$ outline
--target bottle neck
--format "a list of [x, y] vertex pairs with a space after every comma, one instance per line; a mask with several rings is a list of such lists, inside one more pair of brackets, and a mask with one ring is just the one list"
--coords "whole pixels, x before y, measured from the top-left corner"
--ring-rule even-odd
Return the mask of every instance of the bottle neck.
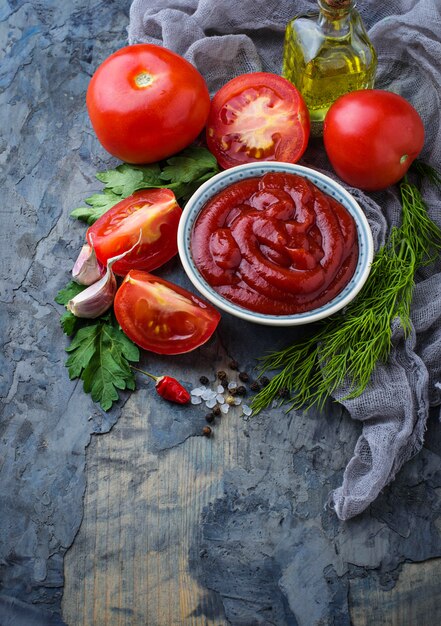
[[319, 24], [328, 35], [337, 37], [345, 35], [349, 29], [350, 20], [352, 11], [355, 9], [356, 4], [355, 0], [318, 0], [319, 12]]

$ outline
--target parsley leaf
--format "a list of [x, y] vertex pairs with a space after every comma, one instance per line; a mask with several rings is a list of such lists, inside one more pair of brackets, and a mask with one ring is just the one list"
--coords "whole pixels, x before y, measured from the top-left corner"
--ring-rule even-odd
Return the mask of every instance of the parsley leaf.
[[57, 293], [55, 300], [58, 304], [67, 305], [69, 301], [84, 290], [85, 286], [79, 284], [71, 280], [66, 286]]
[[88, 206], [77, 208], [71, 212], [71, 216], [91, 225], [108, 210], [121, 200], [129, 196], [138, 190], [164, 187], [173, 190], [178, 200], [186, 201], [201, 184], [220, 171], [215, 158], [205, 147], [193, 146], [186, 149], [177, 155], [171, 157], [164, 162], [151, 164], [146, 166], [131, 165], [124, 163], [111, 170], [99, 173], [95, 176], [104, 184], [103, 192], [94, 194], [85, 200]]
[[88, 365], [96, 351], [96, 341], [101, 331], [101, 322], [95, 322], [81, 328], [77, 332], [71, 343], [66, 349], [67, 352], [71, 353], [66, 362], [66, 366], [69, 372], [69, 378], [74, 379], [80, 377], [83, 371]]
[[102, 193], [95, 194], [86, 199], [85, 202], [90, 206], [77, 208], [71, 212], [71, 216], [80, 220], [85, 221], [88, 225], [92, 225], [98, 218], [122, 199], [122, 196], [116, 194], [112, 191], [108, 189], [104, 189]]
[[135, 378], [128, 361], [138, 362], [140, 357], [139, 349], [124, 334], [117, 324], [113, 316], [105, 315], [88, 323], [77, 331], [70, 345], [65, 350], [70, 353], [66, 363], [71, 379], [80, 378], [83, 382], [84, 391], [91, 394], [93, 401], [98, 402], [105, 411], [109, 410], [112, 406], [113, 402], [119, 399], [118, 390], [135, 389]]
[[[69, 354], [66, 364], [70, 379], [80, 378], [83, 382], [84, 390], [91, 395], [93, 400], [99, 403], [106, 412], [119, 397], [118, 390], [135, 389], [135, 378], [129, 362], [139, 362], [140, 355], [138, 347], [123, 333], [112, 313], [107, 313], [95, 319], [84, 319], [74, 316], [69, 310], [61, 316], [60, 321], [64, 332], [73, 338], [66, 350]], [[65, 287], [59, 291], [55, 299], [57, 303], [66, 305], [70, 299], [86, 288], [71, 281]]]
[[150, 166], [142, 168], [124, 163], [109, 171], [99, 173], [95, 176], [106, 185], [106, 189], [111, 189], [113, 193], [123, 198], [127, 197], [137, 190], [143, 188], [147, 185], [161, 185], [160, 173], [160, 169], [158, 165]]
[[199, 160], [194, 158], [193, 156], [175, 156], [167, 160], [168, 165], [165, 166], [161, 174], [161, 179], [171, 181], [171, 182], [188, 183], [195, 181], [201, 176], [213, 171], [213, 165], [209, 163], [207, 159], [204, 158]]
[[80, 318], [76, 317], [74, 314], [67, 310], [60, 318], [60, 323], [62, 327], [64, 333], [69, 336], [72, 336], [80, 325], [81, 325]]
[[[93, 400], [100, 403], [104, 410], [110, 409], [114, 401], [119, 400], [118, 390], [122, 390], [128, 387], [133, 390], [134, 382], [134, 376], [127, 359], [127, 352], [122, 351], [122, 331], [107, 323], [101, 323], [99, 330], [94, 337], [94, 345], [95, 349], [83, 371], [81, 378], [84, 382], [84, 390], [91, 394]], [[139, 361], [139, 351], [136, 349], [129, 352], [130, 360]], [[84, 349], [87, 349], [87, 341]]]

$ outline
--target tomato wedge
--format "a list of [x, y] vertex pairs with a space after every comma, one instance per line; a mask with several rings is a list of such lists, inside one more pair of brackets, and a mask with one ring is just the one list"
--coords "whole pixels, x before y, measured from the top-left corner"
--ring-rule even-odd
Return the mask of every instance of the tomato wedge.
[[131, 269], [140, 269], [149, 271], [157, 268], [173, 257], [177, 252], [177, 230], [182, 211], [176, 201], [174, 193], [168, 189], [149, 189], [137, 192], [117, 204], [104, 214], [88, 229], [86, 236], [88, 243], [94, 248], [97, 259], [104, 265], [111, 258], [128, 250], [135, 245], [141, 235], [141, 241], [132, 252], [119, 261], [115, 262], [112, 269], [117, 274], [123, 276]]
[[206, 135], [208, 147], [223, 168], [227, 168], [244, 163], [259, 161], [270, 161], [297, 162], [305, 151], [308, 142], [310, 130], [310, 119], [306, 105], [299, 91], [285, 78], [272, 73], [258, 72], [238, 76], [224, 85], [213, 98], [207, 122]]
[[220, 320], [220, 314], [216, 309], [190, 292], [165, 280], [139, 270], [130, 270], [117, 292], [114, 302], [114, 309], [117, 320], [125, 334], [140, 347], [159, 354], [179, 354], [191, 351], [205, 343], [213, 334]]

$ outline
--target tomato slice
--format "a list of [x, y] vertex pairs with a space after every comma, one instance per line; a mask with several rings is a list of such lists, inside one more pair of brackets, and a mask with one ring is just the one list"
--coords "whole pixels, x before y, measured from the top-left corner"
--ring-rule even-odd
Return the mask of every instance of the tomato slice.
[[114, 302], [115, 315], [124, 333], [141, 348], [160, 354], [179, 354], [191, 351], [203, 344], [211, 337], [217, 326], [221, 316], [216, 309], [190, 292], [165, 280], [139, 270], [130, 270], [117, 292]]
[[97, 259], [104, 265], [111, 258], [128, 250], [135, 245], [142, 233], [141, 241], [132, 252], [113, 264], [113, 269], [116, 274], [123, 276], [131, 269], [139, 269], [150, 271], [159, 267], [173, 257], [177, 252], [177, 230], [182, 211], [176, 201], [174, 193], [168, 189], [149, 189], [139, 191], [117, 204], [99, 218], [87, 231], [86, 236], [88, 243], [94, 248]]
[[285, 78], [272, 73], [258, 72], [238, 76], [227, 83], [217, 92], [212, 101], [207, 123], [206, 135], [208, 147], [223, 168], [227, 168], [244, 163], [259, 161], [281, 161], [294, 163], [298, 161], [306, 149], [310, 131], [310, 119], [306, 105], [299, 91]]

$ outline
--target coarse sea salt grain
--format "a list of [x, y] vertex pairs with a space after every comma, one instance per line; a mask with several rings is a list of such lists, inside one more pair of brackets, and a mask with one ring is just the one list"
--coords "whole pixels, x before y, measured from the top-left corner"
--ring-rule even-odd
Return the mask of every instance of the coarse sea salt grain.
[[225, 400], [223, 396], [224, 395], [219, 394], [217, 395], [216, 396], [216, 401], [220, 404], [224, 404]]
[[190, 391], [191, 395], [196, 396], [202, 396], [206, 390], [206, 387], [204, 386], [200, 387], [197, 387]]
[[229, 405], [227, 404], [223, 404], [220, 406], [220, 410], [223, 414], [227, 414], [229, 410]]
[[216, 397], [216, 392], [210, 389], [205, 389], [201, 396], [204, 401], [210, 400]]
[[242, 405], [242, 410], [244, 415], [249, 416], [252, 414], [252, 408], [245, 404]]
[[236, 389], [238, 385], [237, 384], [235, 381], [231, 381], [228, 385], [228, 389], [231, 390], [232, 390]]
[[236, 406], [240, 405], [242, 402], [241, 398], [239, 397], [235, 397], [233, 403]]
[[222, 385], [218, 385], [216, 390], [218, 394], [220, 394], [224, 393], [225, 390], [223, 386]]
[[217, 403], [216, 398], [212, 398], [212, 399], [207, 400], [205, 404], [207, 408], [214, 408]]
[[192, 395], [191, 398], [191, 404], [196, 405], [201, 404], [202, 402], [202, 398], [199, 396]]

